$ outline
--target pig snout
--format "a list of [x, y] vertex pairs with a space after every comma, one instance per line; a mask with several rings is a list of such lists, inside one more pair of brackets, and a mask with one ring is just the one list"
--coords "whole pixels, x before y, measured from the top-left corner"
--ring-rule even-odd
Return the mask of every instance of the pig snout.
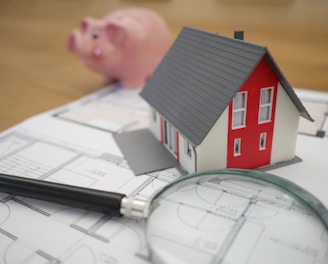
[[90, 42], [90, 40], [86, 41], [82, 41], [83, 35], [82, 36], [81, 33], [77, 31], [73, 31], [69, 36], [67, 43], [67, 49], [71, 52], [79, 56], [82, 60], [85, 63], [90, 60], [98, 60], [102, 59], [104, 55], [103, 52], [102, 48], [95, 44]]

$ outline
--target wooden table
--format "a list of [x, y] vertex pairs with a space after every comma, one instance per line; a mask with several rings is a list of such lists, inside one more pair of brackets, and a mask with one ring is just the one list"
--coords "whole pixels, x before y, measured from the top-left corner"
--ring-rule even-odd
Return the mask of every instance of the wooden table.
[[66, 50], [66, 41], [69, 33], [73, 28], [78, 27], [80, 19], [87, 15], [97, 17], [101, 17], [108, 11], [125, 6], [141, 6], [154, 9], [166, 19], [172, 32], [172, 40], [178, 34], [182, 26], [189, 26], [225, 35], [232, 36], [235, 29], [243, 29], [245, 33], [245, 40], [267, 46], [280, 67], [291, 84], [296, 87], [325, 91], [328, 91], [328, 0], [209, 0], [169, 0], [165, 1], [155, 0], [141, 1], [123, 0], [119, 1], [81, 0], [77, 1], [57, 0], [46, 0], [42, 1], [34, 0], [0, 0], [0, 131], [5, 129], [33, 115], [56, 107], [95, 91], [103, 87], [99, 75], [90, 71], [81, 64], [79, 60]]

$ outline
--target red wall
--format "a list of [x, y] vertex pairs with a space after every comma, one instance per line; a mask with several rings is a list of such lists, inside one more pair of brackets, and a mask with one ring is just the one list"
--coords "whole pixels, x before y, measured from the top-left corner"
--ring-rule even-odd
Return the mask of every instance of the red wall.
[[[262, 59], [246, 82], [245, 82], [240, 91], [247, 91], [246, 122], [246, 127], [232, 130], [232, 102], [230, 103], [229, 108], [228, 142], [227, 165], [228, 168], [246, 168], [251, 169], [270, 164], [271, 153], [276, 101], [277, 89], [278, 80], [264, 59]], [[262, 124], [258, 124], [258, 118], [260, 95], [260, 88], [274, 87], [271, 122]], [[259, 151], [259, 143], [260, 133], [264, 132], [267, 132], [267, 145], [266, 150]], [[234, 148], [233, 146], [235, 138], [241, 138], [241, 155], [234, 158]]]

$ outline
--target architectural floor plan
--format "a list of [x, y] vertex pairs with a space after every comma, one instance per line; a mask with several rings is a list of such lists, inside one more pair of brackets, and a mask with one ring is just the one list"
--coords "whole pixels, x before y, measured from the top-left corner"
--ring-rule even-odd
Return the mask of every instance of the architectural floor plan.
[[135, 130], [147, 127], [148, 123], [148, 104], [140, 98], [139, 95], [140, 90], [121, 90], [115, 85], [107, 89], [103, 90], [103, 92], [94, 97], [89, 98], [79, 105], [73, 108], [65, 109], [57, 114], [57, 117], [104, 130], [117, 133], [125, 131]]
[[325, 263], [328, 256], [328, 233], [322, 224], [308, 208], [281, 189], [272, 188], [269, 184], [256, 184], [245, 176], [234, 175], [230, 177], [225, 176], [212, 178], [210, 182], [205, 181], [194, 185], [189, 182], [182, 182], [176, 186], [178, 192], [169, 192], [161, 199], [157, 208], [148, 220], [147, 235], [151, 248], [160, 249], [159, 255], [168, 263], [176, 263], [176, 259], [184, 260], [177, 263], [242, 263], [262, 264], [265, 259], [265, 263], [286, 263], [286, 258], [292, 263]]
[[[146, 199], [158, 189], [180, 176], [180, 172], [173, 168], [137, 176], [133, 174], [111, 134], [147, 127], [148, 108], [135, 91], [120, 90], [114, 85], [73, 103], [31, 118], [0, 134], [0, 172], [20, 176], [104, 190], [121, 192], [133, 197]], [[131, 263], [149, 263], [148, 252], [144, 234], [144, 221], [136, 219], [119, 218], [41, 201], [0, 193], [0, 263], [10, 264], [23, 263], [96, 263], [104, 264]], [[319, 128], [300, 134], [301, 145], [298, 150], [301, 155], [306, 155], [306, 143], [322, 147], [319, 154], [327, 153], [327, 102], [319, 102], [322, 113]], [[322, 183], [308, 185], [305, 176], [300, 176], [298, 184], [305, 185], [320, 198], [327, 207], [328, 199]], [[286, 169], [278, 169], [272, 172], [293, 180], [292, 171], [304, 170], [301, 166], [308, 166], [306, 161], [301, 165], [294, 165]], [[326, 128], [326, 133], [320, 132], [321, 137], [316, 136], [318, 130], [323, 131]], [[316, 161], [325, 164], [318, 157]], [[324, 170], [319, 168], [319, 174]]]

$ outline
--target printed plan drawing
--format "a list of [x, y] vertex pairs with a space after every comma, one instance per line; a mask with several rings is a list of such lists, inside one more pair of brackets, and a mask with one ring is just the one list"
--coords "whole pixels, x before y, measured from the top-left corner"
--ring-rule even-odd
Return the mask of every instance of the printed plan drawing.
[[[2, 193], [0, 197], [0, 247], [1, 263], [59, 263], [63, 261], [67, 263], [80, 263], [76, 259], [89, 260], [84, 263], [117, 263], [119, 259], [121, 263], [143, 263], [145, 256], [143, 256], [144, 244], [142, 222], [128, 219], [117, 219], [97, 213], [88, 212], [20, 197], [16, 197]], [[4, 173], [93, 188], [120, 192], [146, 199], [153, 192], [177, 176], [174, 170], [135, 177], [128, 168], [123, 158], [114, 154], [94, 151], [93, 152], [66, 146], [60, 142], [44, 140], [31, 136], [26, 133], [14, 132], [0, 138], [0, 171]], [[118, 257], [114, 255], [120, 252], [131, 252], [131, 256], [134, 260], [128, 260], [129, 255], [123, 254]]]
[[[150, 244], [160, 246], [163, 252], [182, 252], [184, 263], [210, 263], [257, 264], [296, 263], [300, 264], [311, 263], [326, 263], [328, 256], [328, 239], [327, 232], [318, 219], [314, 219], [313, 214], [298, 201], [281, 190], [274, 189], [268, 185], [255, 185], [250, 181], [243, 181], [239, 178], [234, 177], [192, 186], [188, 183], [180, 183], [178, 191], [167, 194], [161, 202], [159, 207], [164, 209], [154, 212], [148, 223], [153, 228], [148, 230]], [[166, 263], [176, 263], [175, 258], [178, 254], [173, 255], [173, 257], [166, 257]], [[162, 228], [160, 223], [167, 223], [167, 228]]]
[[147, 127], [148, 121], [148, 105], [139, 96], [139, 91], [129, 91], [123, 90], [118, 91], [119, 87], [113, 86], [112, 89], [106, 90], [104, 92], [100, 97], [94, 98], [97, 100], [88, 100], [79, 106], [72, 109], [67, 109], [62, 112], [58, 113], [58, 117], [106, 130], [112, 132], [119, 132], [139, 129]]
[[[138, 176], [133, 174], [112, 136], [112, 132], [119, 132], [147, 127], [147, 107], [135, 91], [123, 91], [112, 86], [65, 106], [31, 118], [0, 134], [0, 172], [19, 176], [104, 190], [120, 192], [132, 197], [146, 199], [158, 189], [180, 176], [179, 170], [172, 168]], [[19, 263], [97, 263], [104, 264], [149, 263], [147, 246], [144, 235], [144, 220], [119, 218], [41, 201], [0, 193], [0, 263], [10, 264]]]
[[323, 137], [328, 137], [328, 93], [316, 92], [310, 93], [307, 91], [301, 90], [297, 90], [298, 96], [299, 96], [307, 110], [311, 113], [314, 120], [316, 120], [312, 123], [307, 121], [302, 118], [300, 120], [299, 129], [299, 133], [309, 135], [313, 135]]
[[[121, 192], [131, 196], [145, 199], [156, 190], [181, 175], [174, 168], [137, 177], [133, 175], [109, 132], [82, 125], [56, 117], [56, 111], [35, 117], [5, 132], [0, 135], [0, 172], [15, 175], [49, 181], [69, 184], [97, 189]], [[16, 196], [0, 193], [0, 263], [107, 263], [148, 263], [146, 246], [144, 236], [144, 221], [125, 218], [117, 218], [101, 214]]]

